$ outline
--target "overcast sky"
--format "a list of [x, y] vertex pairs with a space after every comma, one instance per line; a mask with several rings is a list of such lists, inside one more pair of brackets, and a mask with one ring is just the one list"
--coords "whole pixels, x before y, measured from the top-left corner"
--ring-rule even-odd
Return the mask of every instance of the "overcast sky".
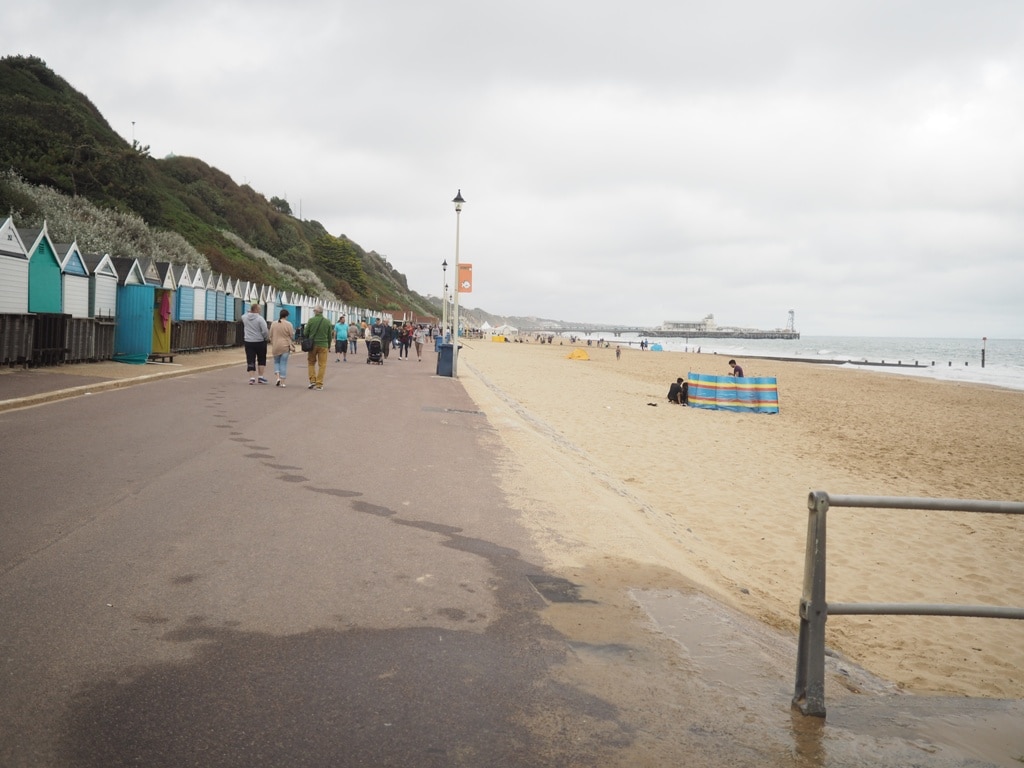
[[195, 156], [269, 197], [285, 197], [295, 212], [386, 256], [420, 294], [440, 294], [443, 259], [454, 264], [457, 220], [451, 200], [461, 188], [460, 259], [473, 264], [474, 290], [461, 303], [498, 314], [648, 326], [713, 314], [720, 325], [784, 328], [791, 308], [804, 335], [1024, 337], [1024, 2], [917, 0], [771, 2], [686, 0], [517, 0], [376, 0], [173, 0], [33, 0], [4, 11], [5, 54], [36, 55], [88, 97], [123, 138], [149, 145], [153, 156]]

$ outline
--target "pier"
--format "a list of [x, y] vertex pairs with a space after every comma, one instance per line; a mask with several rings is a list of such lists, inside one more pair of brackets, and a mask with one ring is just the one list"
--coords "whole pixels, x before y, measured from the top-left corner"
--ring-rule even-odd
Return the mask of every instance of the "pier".
[[626, 333], [633, 333], [650, 338], [681, 338], [689, 340], [708, 339], [775, 339], [796, 340], [800, 339], [800, 332], [788, 330], [724, 329], [708, 330], [690, 334], [676, 330], [665, 330], [649, 327], [610, 326], [606, 327], [590, 326], [567, 326], [557, 328], [520, 327], [520, 333], [569, 333], [582, 336], [618, 337]]

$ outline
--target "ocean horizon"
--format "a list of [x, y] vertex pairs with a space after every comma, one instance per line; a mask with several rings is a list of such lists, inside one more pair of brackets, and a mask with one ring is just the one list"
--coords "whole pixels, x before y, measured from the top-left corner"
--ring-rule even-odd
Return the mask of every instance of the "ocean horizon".
[[785, 358], [823, 364], [828, 360], [838, 367], [860, 368], [897, 375], [905, 375], [942, 380], [985, 384], [1024, 391], [1024, 339], [897, 337], [841, 336], [803, 336], [799, 339], [723, 339], [671, 337], [648, 337], [633, 333], [603, 337], [599, 333], [586, 336], [565, 332], [560, 335], [566, 338], [572, 336], [596, 342], [601, 339], [613, 346], [620, 344], [636, 348], [644, 338], [652, 348], [659, 344], [662, 352], [696, 352], [733, 358]]

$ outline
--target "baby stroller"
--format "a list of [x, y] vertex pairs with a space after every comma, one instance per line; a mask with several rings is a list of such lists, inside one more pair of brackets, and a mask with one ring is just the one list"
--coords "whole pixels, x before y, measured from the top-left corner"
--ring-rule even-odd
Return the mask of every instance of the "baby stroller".
[[366, 342], [367, 350], [367, 364], [374, 363], [382, 365], [384, 361], [381, 342], [378, 338], [371, 338]]

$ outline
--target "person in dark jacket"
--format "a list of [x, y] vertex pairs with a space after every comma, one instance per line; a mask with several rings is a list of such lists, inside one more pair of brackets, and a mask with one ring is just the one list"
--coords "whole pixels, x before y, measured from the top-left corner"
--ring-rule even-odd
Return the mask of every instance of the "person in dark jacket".
[[382, 329], [381, 330], [381, 336], [382, 352], [385, 359], [388, 359], [390, 349], [395, 338], [394, 331], [388, 320], [384, 320]]
[[670, 402], [683, 405], [687, 405], [688, 399], [688, 383], [682, 378], [677, 378], [676, 382], [671, 384], [667, 397]]

